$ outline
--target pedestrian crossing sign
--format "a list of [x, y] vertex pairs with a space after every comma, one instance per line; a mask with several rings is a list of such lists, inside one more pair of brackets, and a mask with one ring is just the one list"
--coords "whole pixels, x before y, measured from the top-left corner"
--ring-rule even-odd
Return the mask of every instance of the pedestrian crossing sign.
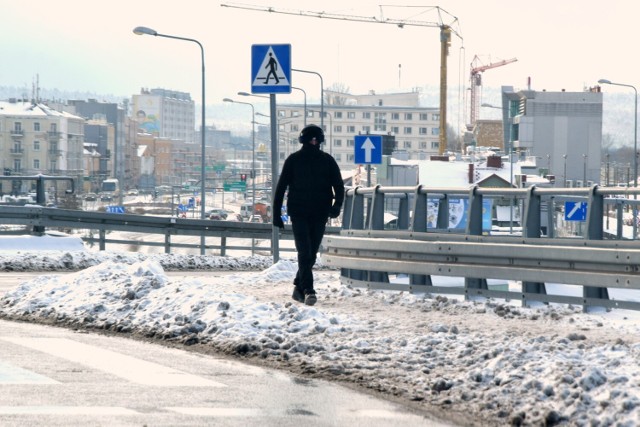
[[291, 93], [291, 44], [274, 44], [272, 45], [252, 45], [251, 83], [252, 93], [268, 94], [285, 93]]

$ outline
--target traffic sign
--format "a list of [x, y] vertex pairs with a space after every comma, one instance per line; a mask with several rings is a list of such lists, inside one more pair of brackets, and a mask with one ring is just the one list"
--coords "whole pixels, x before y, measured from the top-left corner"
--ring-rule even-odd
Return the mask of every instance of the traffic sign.
[[188, 211], [189, 208], [185, 205], [181, 203], [181, 204], [178, 205], [178, 209], [179, 211], [184, 212]]
[[565, 213], [564, 217], [565, 221], [580, 221], [582, 222], [586, 221], [587, 211], [588, 202], [583, 202], [565, 201]]
[[110, 213], [124, 214], [125, 212], [124, 206], [113, 206], [112, 205], [105, 207], [107, 208], [107, 212]]
[[354, 143], [354, 164], [382, 164], [382, 135], [356, 135]]
[[267, 45], [252, 45], [251, 54], [251, 79], [252, 93], [268, 94], [285, 93], [291, 93], [291, 44], [279, 44]]
[[192, 197], [188, 199], [188, 207], [189, 209], [193, 209], [195, 206], [195, 199]]
[[236, 182], [226, 183], [223, 184], [224, 191], [241, 192], [245, 192], [246, 190], [246, 182], [240, 181]]

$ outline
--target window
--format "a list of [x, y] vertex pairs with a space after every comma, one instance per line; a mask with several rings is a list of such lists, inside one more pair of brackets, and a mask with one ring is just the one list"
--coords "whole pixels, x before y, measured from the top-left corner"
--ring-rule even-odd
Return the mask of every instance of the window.
[[16, 172], [21, 172], [22, 170], [21, 163], [21, 159], [14, 159], [13, 164], [13, 171]]
[[307, 111], [307, 117], [314, 117], [314, 112], [312, 111]]
[[439, 121], [440, 119], [440, 114], [436, 114], [438, 113], [432, 115], [432, 120], [435, 121]]
[[40, 141], [36, 140], [34, 140], [34, 144], [33, 147], [34, 151], [39, 151], [40, 149]]
[[299, 127], [298, 124], [292, 124], [291, 127], [291, 131], [293, 132], [297, 132], [299, 131]]
[[404, 127], [404, 134], [408, 135], [412, 134], [412, 128], [410, 127]]
[[347, 132], [350, 133], [355, 133], [356, 131], [356, 130], [355, 126], [351, 125], [350, 125], [348, 126], [347, 127]]
[[50, 131], [53, 132], [57, 132], [57, 124], [55, 123], [51, 123], [50, 126]]
[[39, 130], [40, 132], [40, 123], [38, 122], [34, 122], [34, 131], [38, 132]]
[[356, 114], [354, 113], [356, 112], [348, 112], [347, 115], [348, 119], [355, 119]]
[[22, 123], [20, 122], [14, 122], [14, 130], [18, 133], [22, 133]]
[[33, 168], [36, 169], [40, 169], [40, 160], [38, 159], [34, 159], [33, 162]]
[[354, 139], [347, 139], [347, 147], [354, 147], [355, 143], [354, 144]]
[[427, 121], [428, 119], [428, 114], [426, 113], [420, 113], [419, 118], [419, 120], [423, 121]]
[[371, 117], [371, 113], [369, 112], [363, 112], [362, 114], [362, 118], [365, 119], [370, 119]]
[[420, 127], [419, 130], [419, 134], [422, 135], [427, 135], [428, 133], [428, 129], [425, 127]]
[[403, 144], [403, 148], [406, 149], [411, 149], [412, 147], [412, 145], [410, 141], [404, 141]]
[[438, 150], [439, 148], [439, 142], [432, 141], [431, 144], [432, 151], [433, 150]]
[[413, 120], [412, 117], [412, 113], [405, 113], [404, 118], [405, 116], [405, 120]]
[[354, 162], [354, 154], [347, 154], [347, 162]]
[[286, 111], [283, 110], [279, 110], [278, 113], [278, 117], [284, 118], [285, 116], [286, 118]]
[[342, 140], [340, 139], [337, 139], [333, 140], [333, 145], [336, 147], [341, 147], [342, 145]]
[[368, 134], [370, 131], [370, 126], [366, 125], [362, 126], [362, 128], [363, 132]]
[[334, 126], [334, 132], [339, 133], [343, 132], [342, 131], [342, 127], [341, 125], [338, 125]]
[[391, 119], [394, 120], [400, 120], [400, 114], [398, 113], [392, 113], [391, 115]]
[[425, 141], [421, 141], [420, 144], [420, 149], [425, 150], [427, 149], [427, 142]]
[[375, 113], [374, 116], [374, 129], [377, 131], [386, 131], [386, 113]]
[[342, 117], [342, 112], [334, 112], [334, 117], [337, 119], [341, 119]]
[[399, 127], [395, 126], [391, 127], [391, 132], [395, 134], [398, 134], [399, 132]]
[[439, 128], [432, 128], [431, 130], [431, 134], [434, 135], [439, 135]]
[[294, 117], [299, 117], [300, 115], [300, 113], [296, 110], [297, 111], [292, 111], [292, 112], [291, 116]]
[[339, 153], [335, 154], [334, 153], [334, 157], [336, 161], [336, 162], [340, 163], [342, 160], [342, 155]]

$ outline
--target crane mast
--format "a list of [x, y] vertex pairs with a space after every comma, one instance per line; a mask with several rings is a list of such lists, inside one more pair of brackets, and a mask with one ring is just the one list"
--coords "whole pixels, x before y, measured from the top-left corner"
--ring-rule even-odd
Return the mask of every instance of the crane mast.
[[[297, 16], [312, 17], [337, 20], [387, 24], [395, 25], [400, 28], [407, 26], [435, 27], [440, 29], [440, 43], [441, 47], [440, 70], [440, 92], [439, 96], [440, 100], [439, 106], [440, 110], [439, 127], [439, 154], [443, 155], [447, 148], [447, 134], [446, 130], [447, 110], [447, 58], [451, 41], [451, 35], [454, 34], [463, 40], [459, 30], [454, 29], [454, 26], [458, 24], [457, 18], [450, 15], [438, 6], [432, 6], [428, 8], [438, 11], [438, 20], [433, 22], [413, 20], [384, 18], [381, 13], [380, 18], [354, 15], [347, 15], [323, 12], [282, 9], [267, 6], [233, 3], [222, 3], [221, 7], [227, 7]], [[443, 12], [452, 17], [451, 24], [444, 23], [442, 18]], [[399, 6], [402, 7], [421, 7], [419, 6]]]

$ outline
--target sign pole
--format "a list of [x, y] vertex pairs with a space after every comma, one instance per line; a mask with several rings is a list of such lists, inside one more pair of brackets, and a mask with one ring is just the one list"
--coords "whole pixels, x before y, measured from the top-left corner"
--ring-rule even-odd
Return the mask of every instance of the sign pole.
[[[275, 188], [277, 184], [279, 171], [278, 162], [279, 157], [278, 146], [277, 123], [276, 98], [276, 94], [270, 94], [270, 116], [271, 138], [271, 152], [272, 174], [271, 186], [272, 196], [275, 196]], [[272, 228], [272, 242], [273, 262], [276, 263], [279, 261], [279, 228], [274, 226]], [[272, 215], [281, 215], [281, 212], [272, 211]]]

